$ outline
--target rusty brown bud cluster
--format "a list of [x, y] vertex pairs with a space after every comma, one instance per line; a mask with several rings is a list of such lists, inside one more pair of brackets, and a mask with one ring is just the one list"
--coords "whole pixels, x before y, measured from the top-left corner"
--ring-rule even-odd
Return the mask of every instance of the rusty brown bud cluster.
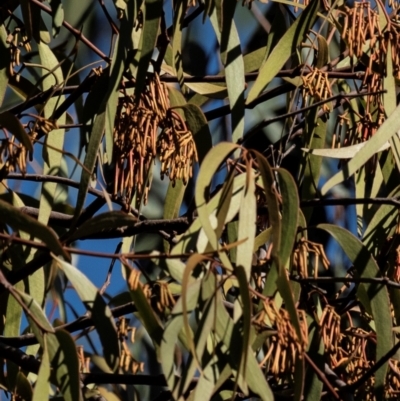
[[185, 121], [177, 111], [171, 109], [169, 99], [168, 90], [166, 84], [160, 82], [158, 75], [154, 74], [149, 80], [147, 86], [138, 100], [126, 93], [120, 98], [118, 106], [114, 129], [114, 143], [113, 158], [115, 165], [113, 195], [122, 197], [129, 204], [136, 193], [136, 203], [147, 202], [148, 194], [151, 185], [152, 165], [158, 155], [161, 162], [161, 177], [168, 176], [174, 182], [180, 178], [185, 184], [192, 175], [193, 163], [198, 161], [196, 149], [191, 131], [187, 127]]

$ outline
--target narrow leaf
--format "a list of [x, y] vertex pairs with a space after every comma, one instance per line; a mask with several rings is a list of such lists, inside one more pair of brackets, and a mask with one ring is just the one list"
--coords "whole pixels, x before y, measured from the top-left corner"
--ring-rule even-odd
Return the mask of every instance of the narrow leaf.
[[246, 104], [248, 104], [255, 100], [262, 91], [276, 75], [291, 55], [291, 54], [295, 52], [298, 45], [303, 40], [304, 36], [313, 25], [320, 4], [320, 0], [313, 0], [306, 8], [286, 32], [279, 42], [272, 51], [266, 61], [261, 67], [259, 71], [259, 74], [247, 97]]
[[78, 295], [84, 304], [87, 310], [91, 313], [103, 347], [104, 355], [106, 361], [110, 368], [114, 371], [118, 368], [119, 360], [119, 341], [113, 317], [111, 311], [100, 294], [98, 290], [88, 278], [79, 270], [70, 264], [59, 259], [55, 258], [58, 264], [76, 290]]
[[373, 136], [366, 142], [364, 147], [358, 152], [354, 156], [343, 168], [343, 169], [328, 180], [321, 189], [321, 194], [324, 195], [334, 186], [342, 182], [350, 177], [376, 153], [379, 151], [382, 146], [396, 134], [396, 132], [400, 130], [400, 106], [398, 106], [388, 118], [384, 122]]
[[51, 228], [44, 225], [32, 218], [24, 214], [20, 210], [1, 200], [0, 201], [0, 213], [2, 216], [2, 222], [10, 226], [16, 231], [23, 231], [43, 241], [49, 248], [53, 252], [58, 255], [62, 255], [65, 259], [70, 260], [70, 255], [64, 250], [55, 233]]

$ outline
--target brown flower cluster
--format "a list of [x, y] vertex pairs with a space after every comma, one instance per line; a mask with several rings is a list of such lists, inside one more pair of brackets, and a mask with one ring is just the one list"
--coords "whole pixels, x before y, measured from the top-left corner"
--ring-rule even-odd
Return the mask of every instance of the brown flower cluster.
[[[303, 88], [302, 95], [304, 102], [304, 106], [308, 103], [310, 95], [316, 102], [327, 99], [332, 97], [332, 93], [327, 73], [321, 71], [317, 68], [313, 68], [312, 71], [305, 75], [302, 75], [303, 84]], [[327, 103], [322, 106], [322, 107], [325, 112], [329, 112], [330, 110]]]
[[[325, 355], [329, 360], [328, 364], [338, 376], [338, 377], [349, 385], [358, 381], [373, 367], [376, 349], [376, 337], [374, 332], [353, 326], [353, 320], [358, 322], [362, 321], [366, 323], [368, 319], [362, 314], [353, 315], [348, 311], [341, 317], [331, 305], [326, 305], [319, 320], [320, 330], [325, 349]], [[385, 399], [397, 399], [400, 389], [400, 365], [398, 361], [394, 359], [390, 359], [385, 389]], [[355, 393], [356, 399], [371, 400], [375, 400], [373, 394], [374, 378], [373, 375], [361, 383]]]
[[282, 378], [283, 374], [291, 376], [294, 372], [294, 368], [297, 358], [302, 358], [308, 343], [308, 330], [306, 318], [304, 311], [298, 309], [299, 318], [301, 326], [301, 338], [299, 338], [296, 331], [291, 322], [290, 316], [286, 309], [276, 307], [274, 300], [263, 301], [263, 308], [259, 314], [255, 317], [254, 323], [260, 325], [265, 325], [276, 330], [267, 340], [268, 350], [259, 366], [265, 366], [267, 371], [277, 379]]
[[[25, 32], [25, 29], [22, 27], [16, 26], [12, 32], [9, 31], [6, 39], [6, 43], [10, 46], [10, 57], [9, 72], [10, 76], [14, 76], [15, 74], [14, 68], [20, 65], [20, 60], [21, 50], [22, 46], [29, 53], [32, 49], [29, 40]], [[19, 75], [16, 75], [16, 79], [18, 80]]]
[[116, 322], [118, 336], [122, 347], [120, 363], [120, 367], [123, 371], [135, 374], [139, 371], [140, 372], [144, 372], [144, 363], [136, 361], [132, 355], [127, 345], [127, 341], [129, 337], [133, 344], [135, 337], [135, 328], [130, 327], [128, 324], [129, 323], [128, 319], [122, 317]]
[[153, 74], [149, 79], [147, 86], [137, 101], [132, 95], [125, 93], [119, 100], [114, 128], [114, 142], [113, 159], [115, 164], [113, 196], [119, 196], [125, 200], [128, 205], [136, 193], [136, 203], [147, 202], [148, 194], [151, 185], [152, 173], [152, 166], [158, 154], [161, 162], [161, 177], [167, 174], [174, 183], [176, 179], [182, 179], [185, 183], [192, 174], [193, 163], [198, 160], [196, 149], [191, 131], [187, 128], [186, 123], [177, 111], [170, 109], [168, 90], [165, 84], [161, 83], [157, 74]]
[[[301, 238], [296, 245], [292, 257], [293, 267], [301, 277], [308, 277], [311, 270], [315, 271], [314, 272], [314, 277], [318, 277], [319, 264], [320, 259], [325, 270], [329, 268], [330, 263], [321, 244], [316, 243], [309, 241], [304, 238]], [[310, 254], [314, 254], [314, 265], [310, 267]]]
[[2, 165], [0, 172], [0, 180], [6, 177], [8, 173], [14, 172], [18, 170], [23, 174], [27, 173], [26, 172], [28, 155], [28, 151], [24, 145], [17, 141], [15, 137], [9, 135], [7, 131], [3, 128], [4, 137], [6, 138], [0, 140], [0, 165]]

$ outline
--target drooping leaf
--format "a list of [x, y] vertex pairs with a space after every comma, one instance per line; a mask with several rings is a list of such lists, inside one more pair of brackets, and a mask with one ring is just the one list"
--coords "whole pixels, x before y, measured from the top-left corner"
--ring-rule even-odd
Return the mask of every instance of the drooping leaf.
[[105, 133], [106, 148], [108, 163], [111, 164], [113, 157], [114, 125], [120, 90], [119, 90], [123, 73], [126, 67], [125, 65], [127, 57], [128, 50], [133, 48], [131, 36], [132, 36], [132, 30], [136, 17], [136, 8], [133, 2], [129, 2], [121, 22], [119, 35], [115, 46], [116, 50], [113, 56], [113, 61], [111, 66], [108, 91], [106, 96], [107, 100], [106, 110]]
[[42, 352], [42, 358], [37, 380], [35, 386], [32, 401], [41, 401], [49, 398], [50, 386], [50, 362], [49, 358], [46, 334], [44, 334], [43, 339], [43, 344], [44, 344]]
[[92, 178], [100, 144], [103, 136], [105, 125], [105, 111], [107, 100], [105, 97], [101, 103], [93, 124], [87, 149], [84, 161], [85, 168], [82, 170], [79, 189], [75, 208], [74, 219], [74, 224], [78, 219], [84, 206], [91, 178]]
[[[376, 253], [380, 252], [387, 238], [392, 237], [397, 226], [397, 216], [398, 210], [396, 206], [383, 204], [379, 206], [366, 228], [363, 234], [362, 240], [364, 245], [366, 246], [371, 253]], [[387, 197], [392, 198], [400, 195], [400, 187], [396, 187]]]
[[[150, 304], [143, 291], [141, 283], [137, 283], [134, 288], [130, 286], [129, 291], [132, 299], [138, 311], [138, 317], [141, 321], [143, 325], [153, 342], [156, 348], [156, 352], [158, 353], [162, 338], [163, 328], [161, 321], [155, 313]], [[126, 277], [129, 277], [129, 273], [131, 272], [130, 267], [124, 264]]]
[[353, 175], [355, 171], [359, 169], [363, 165], [376, 153], [394, 136], [400, 128], [400, 107], [399, 105], [383, 123], [377, 131], [354, 156], [343, 168], [325, 183], [321, 190], [321, 194], [324, 195], [334, 186], [342, 182]]
[[[183, 309], [182, 304], [182, 298], [180, 298], [175, 305], [171, 313], [171, 317], [166, 326], [162, 336], [160, 351], [161, 361], [161, 365], [168, 384], [169, 389], [174, 392], [178, 383], [178, 379], [175, 375], [174, 360], [175, 348], [177, 345], [177, 341], [183, 327], [183, 317], [182, 313]], [[196, 306], [199, 294], [201, 281], [198, 281], [187, 287], [188, 292], [188, 296], [186, 299], [186, 309], [187, 313], [191, 312]]]
[[10, 131], [27, 150], [31, 155], [33, 152], [33, 148], [32, 143], [28, 135], [22, 125], [19, 119], [15, 117], [13, 113], [7, 111], [0, 113], [0, 126]]
[[246, 183], [246, 187], [243, 193], [243, 197], [239, 211], [238, 236], [237, 240], [239, 241], [243, 240], [245, 241], [237, 246], [236, 263], [237, 265], [242, 267], [246, 273], [247, 281], [250, 279], [251, 272], [256, 230], [257, 209], [255, 189], [255, 182], [252, 169], [250, 169], [247, 174], [248, 183]]
[[53, 252], [58, 255], [62, 255], [65, 259], [70, 260], [70, 255], [64, 250], [55, 233], [51, 228], [44, 225], [23, 213], [18, 209], [5, 202], [0, 199], [0, 213], [2, 216], [2, 222], [12, 227], [15, 231], [19, 230], [27, 233], [34, 237], [38, 238], [44, 242], [49, 248]]
[[187, 124], [193, 135], [196, 147], [198, 154], [199, 162], [201, 165], [207, 153], [211, 150], [212, 146], [212, 142], [210, 129], [207, 121], [203, 113], [199, 107], [195, 105], [191, 104], [185, 104], [182, 108], [184, 113]]
[[63, 5], [61, 0], [51, 0], [49, 1], [52, 11], [52, 33], [54, 38], [59, 35], [60, 29], [64, 21], [64, 10]]
[[207, 154], [201, 167], [197, 180], [195, 193], [195, 197], [199, 219], [206, 234], [212, 248], [216, 250], [218, 249], [218, 239], [210, 221], [209, 213], [207, 205], [207, 199], [209, 195], [209, 190], [211, 183], [211, 181], [219, 166], [231, 152], [237, 149], [237, 145], [229, 143], [220, 143]]
[[[228, 356], [229, 354], [232, 369], [237, 370], [239, 360], [232, 360], [238, 353], [238, 349], [235, 340], [233, 340], [233, 334], [237, 334], [237, 332], [234, 333], [234, 326], [233, 322], [221, 301], [217, 303], [217, 307], [216, 316], [217, 316], [215, 329], [219, 338], [227, 348], [229, 351]], [[247, 384], [250, 390], [255, 393], [264, 401], [272, 401], [274, 397], [266, 379], [258, 364], [257, 360], [252, 351], [249, 347], [247, 357], [247, 373], [246, 371]], [[239, 377], [238, 383], [241, 387], [241, 381]]]
[[72, 265], [57, 258], [55, 258], [59, 266], [63, 271], [75, 289], [79, 297], [85, 305], [86, 309], [90, 312], [100, 338], [103, 348], [105, 359], [110, 368], [114, 371], [118, 368], [119, 360], [119, 341], [113, 317], [111, 311], [95, 286], [82, 272]]
[[32, 395], [33, 393], [31, 385], [29, 381], [23, 372], [19, 371], [17, 375], [15, 386], [15, 390], [16, 398], [19, 399], [26, 401], [31, 401], [32, 399]]
[[9, 63], [9, 53], [8, 44], [6, 43], [7, 37], [7, 32], [4, 25], [2, 23], [0, 26], [0, 106], [2, 106], [7, 87], [9, 79], [8, 71]]
[[144, 88], [146, 83], [146, 76], [149, 65], [154, 49], [156, 46], [157, 37], [159, 28], [161, 15], [163, 10], [163, 0], [145, 0], [143, 11], [144, 16], [143, 25], [143, 29], [137, 54], [138, 64], [136, 76], [135, 94], [135, 98], [138, 99]]
[[[43, 167], [43, 174], [48, 175], [59, 175], [61, 161], [63, 156], [61, 152], [63, 150], [65, 129], [55, 129], [47, 134], [43, 151], [44, 166]], [[48, 45], [44, 43], [38, 43], [39, 54], [41, 63], [47, 69], [42, 69], [42, 74], [44, 77], [42, 84], [43, 90], [47, 90], [51, 88], [55, 85], [61, 85], [64, 81], [62, 69], [57, 59]], [[38, 220], [46, 225], [53, 207], [57, 184], [53, 182], [45, 182], [42, 186]], [[62, 95], [59, 97], [53, 97], [48, 100], [44, 107], [44, 118], [51, 119], [58, 105], [64, 101], [65, 97]], [[65, 113], [57, 119], [57, 125], [65, 124], [66, 120]]]
[[328, 63], [329, 57], [329, 51], [328, 44], [324, 36], [323, 36], [319, 34], [317, 36], [318, 48], [316, 64], [316, 68], [320, 69]]
[[30, 40], [34, 39], [38, 44], [40, 41], [40, 36], [39, 32], [40, 22], [40, 8], [28, 0], [21, 0], [21, 9], [24, 22], [24, 25], [28, 39]]
[[259, 71], [259, 74], [247, 97], [246, 104], [248, 104], [255, 100], [262, 91], [276, 75], [288, 59], [292, 53], [294, 53], [297, 47], [313, 24], [321, 1], [316, 0], [311, 2], [286, 32], [279, 42], [274, 48], [265, 62], [261, 67]]
[[174, 74], [177, 76], [180, 87], [184, 90], [183, 84], [184, 84], [183, 60], [182, 47], [182, 34], [184, 26], [183, 22], [186, 14], [188, 3], [184, 0], [178, 0], [173, 3], [174, 5], [173, 33], [172, 44], [172, 62]]
[[221, 58], [225, 68], [225, 75], [231, 112], [232, 132], [232, 140], [235, 144], [243, 136], [244, 128], [244, 114], [245, 108], [244, 93], [245, 89], [244, 70], [244, 64], [241, 49], [241, 44], [234, 20], [233, 18], [236, 6], [235, 2], [223, 0], [218, 0], [214, 11], [210, 19], [221, 47]]

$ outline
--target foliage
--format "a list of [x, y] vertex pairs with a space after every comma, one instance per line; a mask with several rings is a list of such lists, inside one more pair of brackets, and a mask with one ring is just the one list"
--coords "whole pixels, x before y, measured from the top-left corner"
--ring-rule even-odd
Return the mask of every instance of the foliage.
[[[399, 182], [400, 174], [400, 110], [397, 106], [397, 88], [400, 78], [400, 4], [397, 0], [353, 2], [337, 0], [243, 2], [212, 0], [124, 0], [89, 2], [50, 0], [3, 0], [0, 5], [0, 314], [0, 390], [14, 400], [189, 400], [272, 399], [316, 400], [325, 399], [368, 400], [397, 399], [400, 388], [399, 330], [400, 314]], [[109, 263], [102, 287], [94, 284], [102, 274], [98, 259]], [[211, 73], [212, 58], [217, 60], [218, 69]], [[110, 291], [117, 281], [119, 291]]]

